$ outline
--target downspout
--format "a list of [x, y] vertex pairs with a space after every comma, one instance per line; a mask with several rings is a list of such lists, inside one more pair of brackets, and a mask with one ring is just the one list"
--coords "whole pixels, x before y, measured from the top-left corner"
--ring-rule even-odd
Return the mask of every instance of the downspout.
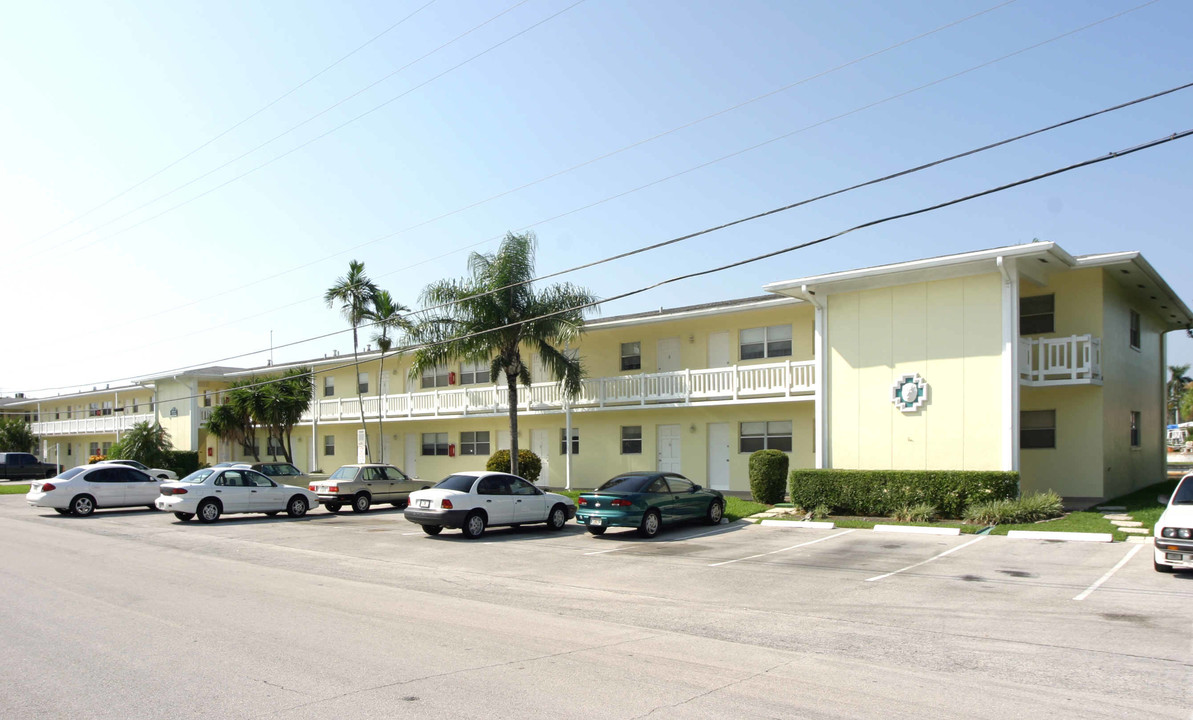
[[312, 372], [311, 395], [312, 427], [312, 440], [309, 455], [310, 460], [308, 473], [314, 474], [318, 468], [317, 460], [318, 446], [317, 442], [318, 428], [319, 402], [317, 392], [317, 385], [314, 380], [316, 375]]
[[1020, 401], [1018, 323], [1018, 300], [1019, 282], [1016, 268], [1002, 256], [998, 256], [995, 260], [1001, 274], [1002, 336], [1003, 345], [1002, 360], [1002, 445], [1001, 462], [1003, 470], [1019, 472], [1020, 467], [1020, 430], [1019, 415]]
[[829, 414], [826, 400], [827, 372], [827, 305], [806, 285], [801, 285], [801, 294], [814, 307], [814, 341], [813, 346], [815, 374], [814, 405], [814, 463], [817, 470], [831, 467], [828, 455], [829, 430], [828, 426]]

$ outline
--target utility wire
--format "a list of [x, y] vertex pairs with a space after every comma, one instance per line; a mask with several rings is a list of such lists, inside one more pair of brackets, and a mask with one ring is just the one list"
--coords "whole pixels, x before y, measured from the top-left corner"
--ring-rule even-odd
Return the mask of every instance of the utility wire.
[[[423, 343], [378, 353], [378, 359], [388, 358], [414, 349], [437, 346], [520, 326], [525, 323], [583, 310], [630, 297], [681, 281], [725, 271], [820, 244], [856, 231], [946, 208], [1076, 170], [1123, 157], [1193, 135], [1193, 128], [1164, 137], [991, 188], [921, 208], [876, 219], [819, 238], [711, 268], [675, 276], [609, 297], [521, 320], [497, 327], [448, 339]], [[712, 232], [763, 217], [783, 212], [793, 206], [784, 206], [716, 226], [704, 232]], [[352, 362], [293, 375], [297, 377], [311, 376], [355, 366], [357, 362]], [[278, 380], [270, 379], [240, 387], [252, 387], [269, 384]], [[202, 397], [194, 395], [171, 400], [181, 400]], [[169, 375], [169, 371], [159, 375]]]
[[22, 244], [22, 248], [52, 235], [113, 202], [172, 168], [230, 133], [312, 82], [368, 46], [415, 16], [439, 0], [430, 0], [424, 4], [308, 78], [288, 90], [208, 140], [136, 183], [128, 187], [97, 205], [75, 216], [65, 223]]

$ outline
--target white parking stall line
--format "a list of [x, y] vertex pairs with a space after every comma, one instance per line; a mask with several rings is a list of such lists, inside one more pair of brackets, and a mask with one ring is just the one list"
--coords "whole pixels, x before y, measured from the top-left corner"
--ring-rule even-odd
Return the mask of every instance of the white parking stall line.
[[866, 582], [878, 581], [905, 571], [913, 569], [929, 563], [958, 551], [968, 546], [985, 539], [985, 536], [980, 536], [963, 544], [950, 549], [928, 559], [894, 571], [866, 579]]
[[425, 533], [422, 531], [418, 531], [414, 532], [402, 533], [403, 536], [421, 535]]
[[[728, 527], [679, 538], [669, 538], [670, 542], [684, 541], [701, 537], [728, 532], [738, 529], [737, 527]], [[597, 555], [610, 553], [639, 546], [643, 543], [630, 543], [613, 548], [585, 553], [583, 555]]]
[[709, 564], [708, 567], [716, 567], [766, 556], [766, 555], [775, 554], [798, 548], [807, 546], [826, 541], [853, 532], [852, 528], [838, 533], [777, 550], [753, 555], [747, 557]]
[[1113, 567], [1089, 587], [1073, 598], [1074, 601], [1082, 601], [1095, 591], [1100, 586], [1108, 580], [1132, 558], [1136, 554], [1146, 546], [1141, 544], [1133, 546], [1131, 550]]

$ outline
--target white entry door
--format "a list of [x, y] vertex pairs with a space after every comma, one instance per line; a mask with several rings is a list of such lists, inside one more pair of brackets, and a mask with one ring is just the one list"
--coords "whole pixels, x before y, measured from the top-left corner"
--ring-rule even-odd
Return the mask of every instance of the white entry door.
[[669, 372], [681, 370], [680, 353], [680, 338], [675, 337], [673, 338], [663, 338], [657, 341], [657, 372]]
[[657, 425], [657, 470], [665, 472], [680, 473], [681, 440], [680, 433], [681, 425]]
[[419, 439], [417, 433], [407, 433], [405, 437], [405, 443], [404, 464], [403, 469], [410, 477], [418, 477], [416, 465], [419, 445]]
[[497, 436], [497, 450], [511, 450], [511, 434], [509, 430], [499, 430]]
[[549, 461], [550, 441], [550, 432], [545, 429], [536, 429], [531, 431], [531, 451], [541, 459], [541, 470], [537, 485], [548, 485], [550, 481]]
[[730, 357], [729, 333], [725, 331], [712, 333], [709, 335], [708, 360], [708, 364], [709, 368], [727, 367], [731, 364]]
[[708, 428], [708, 480], [710, 489], [725, 490], [729, 489], [730, 438], [729, 425], [725, 423], [709, 423]]

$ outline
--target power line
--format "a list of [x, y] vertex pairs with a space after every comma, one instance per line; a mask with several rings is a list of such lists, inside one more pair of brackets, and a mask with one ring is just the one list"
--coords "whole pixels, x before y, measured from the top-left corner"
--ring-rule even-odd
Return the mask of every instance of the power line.
[[148, 176], [82, 213], [76, 215], [67, 222], [24, 243], [19, 247], [24, 247], [52, 235], [111, 203], [175, 166], [222, 138], [315, 80], [407, 21], [439, 0], [430, 0], [341, 57], [224, 130]]
[[[1123, 157], [1193, 135], [1193, 128], [1164, 137], [1008, 183], [932, 205], [866, 222], [826, 236], [708, 269], [676, 276], [612, 296], [558, 311], [524, 319], [517, 322], [447, 340], [424, 343], [417, 346], [404, 346], [389, 352], [379, 352], [378, 359], [394, 356], [419, 347], [430, 347], [479, 336], [521, 325], [527, 322], [594, 307], [644, 293], [662, 286], [743, 266], [826, 242], [856, 231], [938, 210], [1079, 169]], [[803, 202], [783, 206], [708, 228], [687, 237], [706, 234], [787, 211]], [[303, 374], [312, 375], [355, 366], [354, 362]], [[457, 303], [450, 303], [423, 309], [412, 314], [423, 313]], [[324, 337], [350, 331], [342, 330], [320, 336]], [[496, 291], [490, 291], [469, 297], [479, 297]], [[159, 375], [168, 375], [175, 371], [165, 371]], [[198, 395], [174, 400], [202, 397]], [[44, 388], [40, 390], [53, 390], [62, 388]], [[256, 384], [267, 384], [273, 381], [264, 381]], [[309, 341], [291, 343], [286, 346]]]

